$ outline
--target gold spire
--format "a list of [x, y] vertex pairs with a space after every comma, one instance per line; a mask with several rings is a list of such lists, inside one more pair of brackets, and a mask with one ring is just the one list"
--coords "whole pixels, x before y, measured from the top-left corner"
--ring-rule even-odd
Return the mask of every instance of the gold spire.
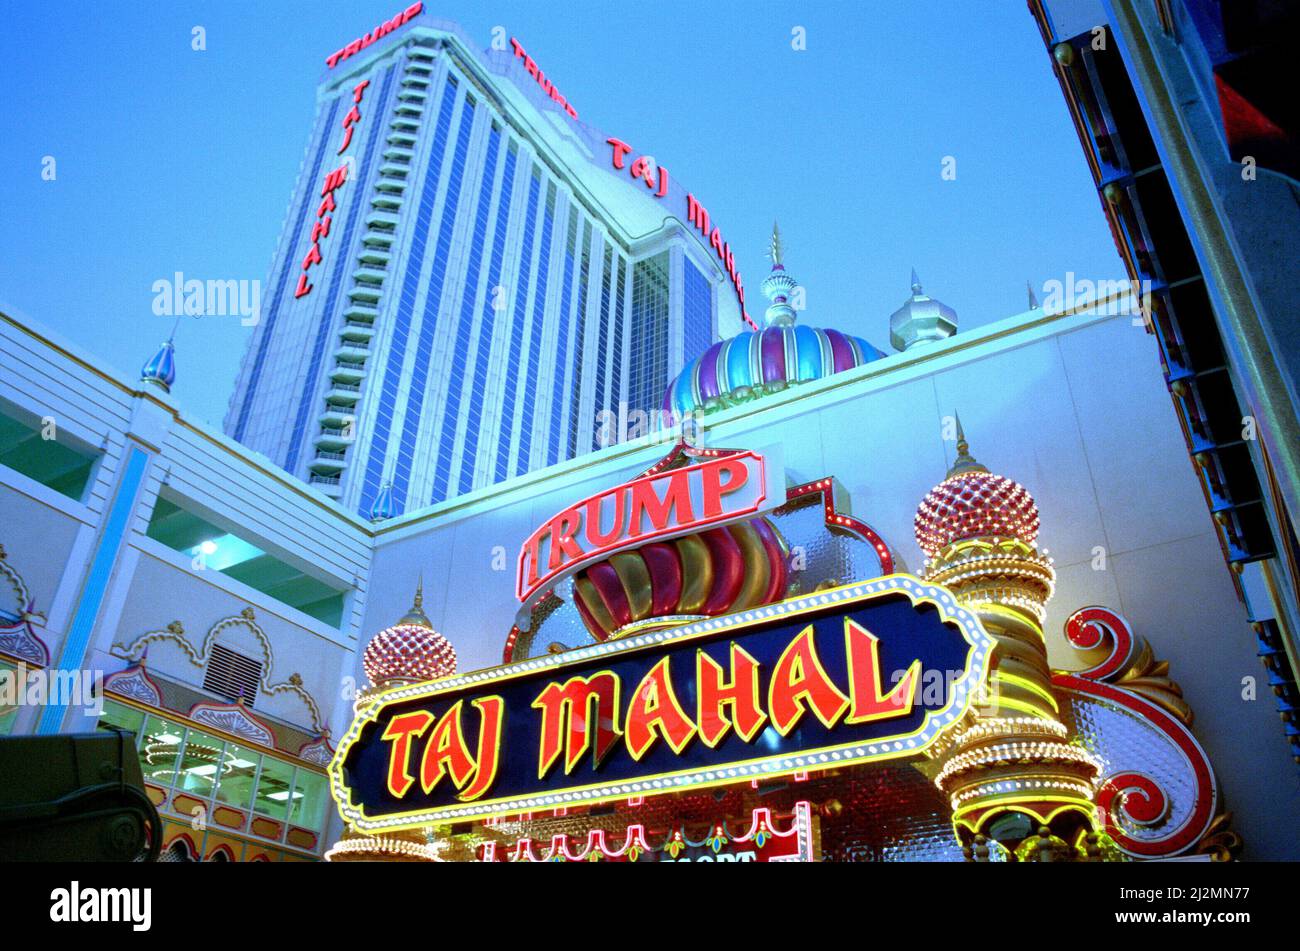
[[988, 472], [989, 470], [972, 457], [969, 453], [969, 446], [963, 430], [959, 415], [954, 410], [954, 417], [956, 424], [957, 448], [957, 456], [947, 474], [947, 478], [971, 472]]
[[784, 251], [778, 223], [774, 220], [773, 228], [769, 248], [769, 256], [772, 260], [774, 267], [778, 267], [783, 266], [783, 257]]
[[433, 626], [423, 611], [422, 607], [423, 601], [423, 593], [422, 588], [423, 584], [421, 571], [411, 610], [398, 621], [397, 625], [411, 625], [423, 627], [432, 630]]

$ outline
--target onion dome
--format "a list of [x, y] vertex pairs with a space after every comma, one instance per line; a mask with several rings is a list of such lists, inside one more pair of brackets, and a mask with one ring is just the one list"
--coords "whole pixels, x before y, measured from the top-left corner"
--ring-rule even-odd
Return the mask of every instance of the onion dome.
[[583, 569], [574, 578], [574, 602], [591, 634], [602, 641], [630, 625], [659, 618], [687, 619], [731, 613], [778, 601], [785, 595], [789, 579], [788, 545], [768, 519], [760, 517], [618, 553]]
[[917, 274], [914, 268], [911, 275], [911, 286], [912, 296], [890, 317], [891, 344], [897, 351], [905, 351], [917, 345], [942, 340], [954, 334], [957, 328], [957, 314], [953, 309], [924, 294]]
[[981, 537], [1015, 538], [1033, 546], [1039, 530], [1039, 514], [1033, 497], [1024, 487], [1010, 479], [992, 473], [969, 455], [969, 448], [958, 418], [957, 423], [957, 457], [945, 480], [929, 492], [919, 505], [914, 522], [915, 536], [920, 547], [931, 559], [953, 541]]
[[884, 353], [860, 338], [836, 330], [797, 325], [793, 298], [798, 282], [785, 270], [779, 229], [774, 225], [770, 254], [774, 267], [760, 287], [771, 302], [765, 314], [765, 327], [713, 344], [704, 354], [688, 362], [665, 394], [663, 409], [679, 418], [694, 411], [709, 411], [744, 402], [801, 382], [820, 379], [883, 357]]
[[363, 669], [373, 685], [421, 682], [449, 676], [456, 672], [456, 653], [451, 644], [435, 630], [422, 609], [422, 581], [417, 590], [412, 609], [394, 625], [379, 632], [367, 645], [363, 654]]
[[374, 500], [368, 514], [370, 521], [377, 522], [393, 518], [400, 514], [392, 490], [391, 482], [385, 482]]
[[168, 393], [176, 378], [176, 374], [173, 339], [169, 338], [143, 367], [141, 371], [141, 382], [151, 384]]

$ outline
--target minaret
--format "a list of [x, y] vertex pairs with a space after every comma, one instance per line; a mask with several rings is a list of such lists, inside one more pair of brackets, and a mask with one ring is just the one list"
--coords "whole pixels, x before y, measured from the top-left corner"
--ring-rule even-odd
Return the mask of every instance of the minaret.
[[798, 287], [797, 281], [787, 273], [783, 262], [784, 248], [778, 224], [774, 221], [768, 254], [772, 261], [772, 269], [759, 287], [771, 302], [765, 313], [765, 326], [790, 326], [796, 322], [796, 311], [790, 300], [794, 290]]
[[947, 586], [964, 606], [976, 613], [995, 642], [987, 688], [967, 725], [957, 730], [941, 754], [936, 784], [950, 799], [955, 829], [969, 856], [980, 861], [1003, 849], [1006, 860], [1075, 860], [1091, 845], [1096, 853], [1094, 796], [1099, 764], [1087, 751], [1071, 743], [1052, 684], [1043, 631], [1045, 607], [1053, 592], [1054, 574], [1051, 561], [1035, 548], [1040, 522], [1035, 500], [1022, 485], [989, 471], [972, 456], [960, 420], [956, 420], [957, 456], [946, 478], [922, 500], [915, 518], [916, 540], [927, 556], [925, 580]]
[[[417, 586], [411, 609], [393, 625], [375, 635], [363, 651], [363, 666], [371, 686], [357, 690], [354, 700], [354, 713], [359, 713], [378, 692], [398, 686], [450, 676], [456, 672], [456, 653], [451, 644], [437, 632], [423, 610], [422, 577]], [[375, 834], [365, 833], [347, 825], [341, 839], [326, 852], [324, 858], [328, 862], [371, 861], [419, 862], [440, 861], [441, 845], [433, 840], [432, 831], [428, 828], [386, 831]]]

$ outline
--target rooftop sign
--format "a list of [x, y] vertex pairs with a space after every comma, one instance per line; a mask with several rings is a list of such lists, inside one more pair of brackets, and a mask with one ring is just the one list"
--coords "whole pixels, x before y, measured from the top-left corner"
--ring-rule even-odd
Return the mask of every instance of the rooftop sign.
[[376, 27], [369, 33], [352, 41], [326, 58], [328, 68], [332, 69], [339, 63], [367, 48], [375, 42], [398, 29], [423, 11], [423, 3], [417, 0], [392, 18]]

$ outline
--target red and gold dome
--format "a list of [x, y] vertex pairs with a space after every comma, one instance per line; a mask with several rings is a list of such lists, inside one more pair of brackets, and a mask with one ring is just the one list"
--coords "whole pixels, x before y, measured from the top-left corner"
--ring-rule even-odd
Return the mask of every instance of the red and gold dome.
[[969, 455], [968, 446], [958, 421], [958, 456], [944, 481], [932, 489], [920, 503], [913, 523], [918, 546], [932, 558], [954, 541], [979, 537], [1016, 538], [1028, 545], [1034, 545], [1039, 529], [1039, 513], [1032, 495], [1017, 482], [990, 472]]
[[574, 578], [574, 601], [591, 635], [603, 641], [628, 626], [657, 618], [686, 618], [727, 614], [778, 601], [785, 595], [789, 579], [787, 543], [768, 519], [760, 517], [620, 553], [583, 569]]
[[369, 643], [363, 652], [363, 667], [372, 684], [423, 682], [455, 674], [457, 661], [455, 650], [445, 637], [436, 631], [422, 609], [422, 586], [417, 591], [412, 609], [394, 625], [379, 632]]

